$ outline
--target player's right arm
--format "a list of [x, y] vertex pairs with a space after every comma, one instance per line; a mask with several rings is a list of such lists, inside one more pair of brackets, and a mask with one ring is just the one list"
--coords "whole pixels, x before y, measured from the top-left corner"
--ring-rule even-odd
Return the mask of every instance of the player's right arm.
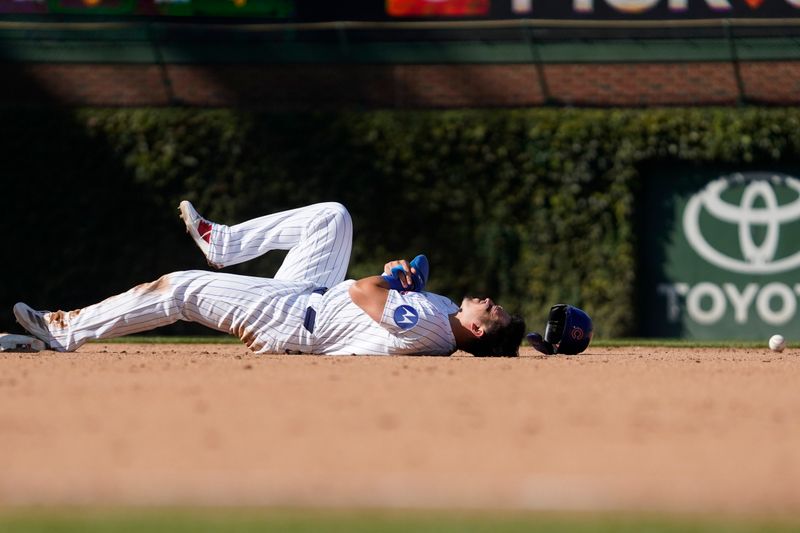
[[381, 276], [371, 276], [358, 280], [349, 287], [349, 294], [352, 301], [366, 313], [371, 318], [379, 323], [390, 291], [388, 281]]
[[[391, 287], [390, 281], [385, 277], [380, 275], [367, 277], [358, 280], [349, 287], [349, 294], [353, 302], [359, 307], [371, 318], [380, 324]], [[396, 277], [404, 288], [411, 286], [413, 282], [410, 275], [415, 271], [406, 260], [389, 261], [384, 268], [384, 273], [388, 275], [392, 274], [392, 269], [397, 266], [402, 266], [404, 273]]]

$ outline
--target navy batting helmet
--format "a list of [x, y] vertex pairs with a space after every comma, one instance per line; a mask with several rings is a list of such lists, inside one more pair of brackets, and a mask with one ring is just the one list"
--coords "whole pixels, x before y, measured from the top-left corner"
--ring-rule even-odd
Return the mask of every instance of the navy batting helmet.
[[539, 351], [548, 355], [556, 354], [575, 355], [584, 351], [588, 346], [591, 340], [593, 332], [593, 324], [591, 319], [582, 309], [566, 304], [556, 304], [551, 308], [544, 336], [538, 333], [530, 333], [526, 336], [530, 344]]

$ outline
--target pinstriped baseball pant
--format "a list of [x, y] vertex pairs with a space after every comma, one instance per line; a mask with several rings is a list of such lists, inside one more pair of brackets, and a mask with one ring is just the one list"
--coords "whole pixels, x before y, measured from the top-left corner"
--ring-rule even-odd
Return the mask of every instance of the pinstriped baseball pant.
[[52, 348], [61, 351], [73, 351], [88, 340], [111, 338], [149, 330], [181, 320], [198, 322], [208, 327], [237, 336], [254, 351], [263, 352], [307, 349], [310, 335], [302, 326], [309, 297], [316, 288], [332, 286], [344, 280], [352, 246], [352, 221], [345, 207], [332, 201], [264, 216], [232, 226], [214, 224], [208, 260], [218, 265], [229, 266], [255, 258], [271, 250], [290, 250], [273, 279], [205, 271], [184, 271], [168, 274], [151, 283], [147, 283], [88, 307], [68, 312], [60, 311], [44, 315], [53, 339]]

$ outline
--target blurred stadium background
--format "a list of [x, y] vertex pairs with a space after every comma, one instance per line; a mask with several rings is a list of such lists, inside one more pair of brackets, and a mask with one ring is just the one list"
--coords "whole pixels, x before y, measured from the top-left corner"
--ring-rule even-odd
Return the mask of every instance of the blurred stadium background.
[[86, 106], [244, 106], [270, 110], [337, 108], [401, 108], [525, 107], [545, 105], [616, 106], [674, 105], [795, 104], [799, 101], [798, 3], [791, 0], [584, 0], [553, 2], [526, 0], [366, 0], [339, 2], [306, 0], [3, 0], [0, 4], [3, 21], [0, 34], [5, 73], [1, 96], [6, 104], [53, 103]]
[[[800, 100], [800, 2], [793, 0], [355, 0], [0, 0], [1, 144], [4, 179], [5, 279], [0, 302], [6, 309], [19, 299], [37, 306], [79, 307], [174, 269], [203, 267], [176, 221], [172, 206], [188, 196], [210, 217], [229, 223], [269, 211], [321, 200], [342, 200], [353, 212], [358, 231], [351, 276], [369, 274], [389, 256], [426, 251], [434, 260], [434, 289], [456, 297], [468, 289], [489, 292], [521, 309], [531, 324], [541, 322], [553, 301], [570, 300], [598, 318], [598, 335], [712, 338], [763, 338], [779, 326], [789, 337], [797, 327], [796, 217], [777, 213], [798, 198], [792, 177], [799, 155], [797, 104]], [[733, 269], [703, 255], [684, 234], [686, 205], [707, 183], [744, 172], [743, 182], [729, 181], [722, 201], [741, 209], [744, 225], [728, 220], [695, 234], [734, 263]], [[268, 275], [277, 259], [238, 269], [241, 273]], [[400, 220], [414, 231], [413, 239], [385, 229]], [[773, 218], [747, 218], [746, 212], [774, 207]], [[697, 225], [714, 224], [709, 211], [698, 215]], [[3, 329], [15, 328], [8, 312], [0, 323]], [[462, 268], [466, 257], [474, 258], [474, 269]], [[196, 332], [183, 324], [174, 332]]]

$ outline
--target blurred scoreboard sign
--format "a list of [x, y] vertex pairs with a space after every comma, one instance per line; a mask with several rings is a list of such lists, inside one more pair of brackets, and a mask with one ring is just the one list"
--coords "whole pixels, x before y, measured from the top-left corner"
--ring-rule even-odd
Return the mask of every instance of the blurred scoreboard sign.
[[90, 12], [97, 14], [112, 15], [125, 15], [132, 14], [136, 11], [137, 4], [137, 0], [59, 0], [47, 2], [49, 12], [59, 14], [80, 14]]
[[766, 339], [775, 333], [796, 337], [800, 336], [800, 192], [799, 174], [759, 171], [712, 174], [689, 171], [677, 174], [648, 176], [642, 200], [641, 247], [641, 266], [640, 307], [642, 311], [642, 334], [646, 336], [703, 339]]
[[800, 15], [800, 0], [503, 0], [387, 0], [388, 13], [393, 16], [426, 16], [435, 15], [452, 16], [479, 15], [491, 18], [529, 18], [575, 20], [600, 19], [687, 19], [710, 18], [777, 18], [794, 17]]
[[0, 13], [19, 13], [23, 14], [28, 13], [33, 13], [37, 14], [42, 13], [48, 13], [48, 8], [47, 3], [43, 0], [0, 0]]
[[462, 16], [487, 15], [489, 12], [490, 4], [490, 0], [387, 0], [386, 5], [387, 13], [391, 16], [396, 17], [419, 16]]
[[294, 0], [154, 0], [157, 14], [175, 16], [231, 16], [288, 18], [294, 14]]
[[42, 14], [90, 16], [221, 17], [259, 18], [298, 22], [336, 20], [367, 20], [382, 21], [410, 19], [455, 19], [464, 18], [498, 20], [507, 19], [606, 20], [668, 20], [726, 18], [767, 18], [778, 19], [800, 17], [800, 0], [0, 0], [0, 14]]
[[241, 17], [288, 18], [295, 14], [295, 0], [0, 0], [0, 13], [31, 13], [65, 15], [107, 16], [112, 15], [145, 16]]
[[569, 19], [668, 19], [728, 18], [773, 18], [794, 17], [800, 15], [800, 0], [573, 0], [569, 1], [523, 0], [512, 0], [512, 11], [516, 14], [523, 14], [540, 18]]

